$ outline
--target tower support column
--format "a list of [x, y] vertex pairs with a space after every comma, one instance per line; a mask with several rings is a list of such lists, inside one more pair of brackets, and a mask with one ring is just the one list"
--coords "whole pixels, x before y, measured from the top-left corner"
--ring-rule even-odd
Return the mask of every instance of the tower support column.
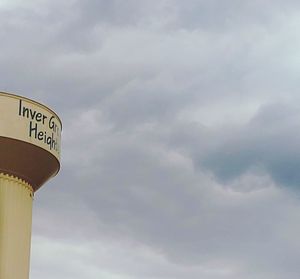
[[2, 173], [0, 173], [0, 279], [29, 279], [29, 273], [30, 247], [31, 241], [32, 213], [33, 189], [27, 182], [12, 176]]

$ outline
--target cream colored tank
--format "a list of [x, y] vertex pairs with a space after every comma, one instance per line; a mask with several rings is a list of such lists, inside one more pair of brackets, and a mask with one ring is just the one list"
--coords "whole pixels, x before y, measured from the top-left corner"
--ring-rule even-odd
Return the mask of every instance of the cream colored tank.
[[58, 173], [60, 166], [60, 146], [62, 125], [60, 120], [54, 112], [45, 106], [32, 100], [17, 95], [0, 92], [0, 279], [29, 279], [30, 254], [32, 215], [32, 204], [34, 193], [49, 179]]

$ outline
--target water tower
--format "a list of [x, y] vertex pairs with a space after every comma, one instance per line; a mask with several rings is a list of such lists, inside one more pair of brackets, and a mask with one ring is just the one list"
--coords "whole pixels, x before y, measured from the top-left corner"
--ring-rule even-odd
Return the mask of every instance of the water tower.
[[60, 166], [60, 148], [62, 124], [57, 114], [50, 109], [43, 105], [30, 99], [12, 94], [0, 92], [0, 279], [29, 279], [29, 267], [32, 217], [32, 203], [34, 194], [45, 182], [58, 173]]

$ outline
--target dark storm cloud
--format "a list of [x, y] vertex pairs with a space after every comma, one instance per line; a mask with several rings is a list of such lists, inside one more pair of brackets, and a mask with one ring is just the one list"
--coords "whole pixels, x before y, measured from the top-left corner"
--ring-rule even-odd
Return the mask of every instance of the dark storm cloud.
[[204, 165], [210, 169], [221, 179], [227, 181], [236, 177], [252, 169], [262, 169], [268, 172], [279, 185], [291, 186], [297, 188], [299, 184], [300, 179], [298, 170], [300, 161], [300, 150], [299, 120], [300, 112], [298, 107], [276, 104], [263, 107], [253, 119], [248, 124], [243, 127], [234, 129], [230, 133], [219, 134], [220, 142], [202, 158], [200, 158]]

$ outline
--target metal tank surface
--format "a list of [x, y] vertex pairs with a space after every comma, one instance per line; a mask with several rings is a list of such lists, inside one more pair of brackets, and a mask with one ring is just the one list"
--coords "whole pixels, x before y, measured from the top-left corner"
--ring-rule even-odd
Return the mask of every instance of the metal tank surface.
[[0, 279], [29, 279], [29, 273], [31, 235], [32, 215], [32, 204], [34, 193], [48, 180], [56, 175], [60, 168], [60, 156], [62, 124], [57, 114], [50, 109], [43, 105], [30, 99], [9, 93], [0, 92]]

